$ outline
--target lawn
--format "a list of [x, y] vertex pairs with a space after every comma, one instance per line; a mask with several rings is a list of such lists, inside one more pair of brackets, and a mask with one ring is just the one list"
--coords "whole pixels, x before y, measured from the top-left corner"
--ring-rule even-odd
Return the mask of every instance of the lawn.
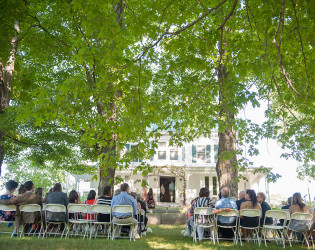
[[[251, 243], [244, 243], [243, 247], [236, 246], [231, 242], [221, 242], [219, 246], [206, 241], [196, 244], [192, 242], [192, 238], [185, 238], [180, 235], [185, 226], [163, 225], [151, 226], [153, 233], [146, 236], [139, 240], [132, 242], [126, 239], [120, 239], [112, 241], [102, 238], [94, 239], [90, 240], [79, 238], [62, 239], [53, 237], [45, 239], [39, 239], [31, 237], [16, 238], [12, 238], [7, 234], [0, 234], [0, 249], [31, 249], [33, 250], [40, 249], [100, 249], [158, 249], [247, 249], [257, 249], [258, 245]], [[282, 247], [275, 244], [269, 243], [268, 246], [269, 249], [283, 249]], [[294, 249], [298, 248], [302, 248], [301, 245], [294, 245]], [[266, 249], [264, 245], [261, 245], [260, 249]], [[5, 227], [1, 226], [1, 230]], [[291, 249], [289, 245], [287, 249]]]

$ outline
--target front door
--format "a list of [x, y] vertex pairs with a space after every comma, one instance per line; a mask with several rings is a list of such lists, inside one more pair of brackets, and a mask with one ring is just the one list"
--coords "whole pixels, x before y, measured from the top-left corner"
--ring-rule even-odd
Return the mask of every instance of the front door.
[[175, 177], [160, 177], [160, 201], [163, 202], [175, 202]]

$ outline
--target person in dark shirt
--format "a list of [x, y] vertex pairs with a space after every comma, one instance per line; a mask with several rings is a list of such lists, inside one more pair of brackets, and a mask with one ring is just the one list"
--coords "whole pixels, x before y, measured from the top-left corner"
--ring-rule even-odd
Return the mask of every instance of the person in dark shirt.
[[[95, 204], [98, 204], [111, 206], [112, 196], [112, 190], [111, 186], [105, 186], [103, 191], [103, 195], [98, 198], [95, 202]], [[98, 222], [110, 222], [110, 214], [104, 214], [100, 213], [98, 217]]]
[[260, 220], [260, 225], [263, 226], [264, 222], [265, 220], [265, 225], [274, 223], [273, 222], [272, 218], [268, 217], [266, 217], [266, 221], [265, 219], [265, 215], [268, 210], [272, 210], [271, 209], [268, 203], [265, 201], [266, 197], [264, 193], [262, 192], [258, 192], [257, 195], [257, 199], [258, 203], [260, 203], [262, 210], [262, 216]]
[[[282, 206], [281, 210], [285, 209], [289, 210], [289, 209], [291, 205], [292, 197], [289, 197], [287, 201], [287, 205]], [[284, 219], [280, 219], [278, 225], [281, 225], [282, 226], [284, 222]], [[287, 221], [287, 225], [289, 222], [290, 221]]]
[[239, 211], [240, 209], [241, 203], [246, 201], [245, 196], [246, 192], [247, 191], [243, 190], [239, 192], [239, 200], [236, 201], [237, 207]]
[[146, 203], [141, 200], [141, 195], [139, 194], [137, 194], [137, 202], [140, 203], [142, 211], [143, 209], [145, 213], [146, 214], [142, 215], [141, 216], [141, 220], [143, 220], [143, 216], [144, 216], [144, 226], [146, 227], [148, 220], [147, 215], [146, 217], [147, 210]]

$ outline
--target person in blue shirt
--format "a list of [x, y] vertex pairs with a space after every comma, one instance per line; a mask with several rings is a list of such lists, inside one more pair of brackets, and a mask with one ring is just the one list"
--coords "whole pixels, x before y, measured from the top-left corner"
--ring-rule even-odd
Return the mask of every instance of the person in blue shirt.
[[[135, 216], [137, 213], [137, 203], [134, 197], [130, 196], [129, 193], [129, 186], [127, 183], [123, 183], [120, 188], [121, 192], [119, 195], [113, 197], [111, 204], [111, 208], [113, 211], [113, 207], [119, 205], [128, 205], [132, 207], [133, 209], [133, 215]], [[139, 239], [140, 238], [138, 234], [135, 232], [137, 232], [138, 220], [133, 217], [131, 212], [127, 213], [119, 213], [115, 212], [113, 215], [113, 223], [117, 222], [120, 223], [133, 223], [134, 225], [134, 235], [135, 239]], [[119, 233], [119, 228], [115, 226], [115, 230], [114, 232], [117, 237]]]
[[[228, 208], [229, 209], [233, 209], [237, 210], [237, 205], [235, 200], [230, 198], [229, 199], [230, 193], [230, 189], [227, 187], [222, 187], [221, 192], [222, 198], [216, 201], [215, 204], [215, 208], [219, 210], [220, 209], [224, 209]], [[218, 213], [218, 219], [217, 217], [218, 223], [217, 221], [218, 225], [223, 225], [234, 226], [236, 223], [236, 217], [234, 216], [228, 217], [224, 216], [220, 216]], [[234, 234], [232, 230], [228, 228], [219, 228], [219, 232], [220, 232], [223, 238], [230, 238], [234, 236]]]

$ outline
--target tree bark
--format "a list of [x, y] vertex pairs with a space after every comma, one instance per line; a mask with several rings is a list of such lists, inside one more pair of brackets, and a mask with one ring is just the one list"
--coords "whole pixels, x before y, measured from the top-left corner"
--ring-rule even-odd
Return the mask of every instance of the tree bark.
[[[19, 39], [20, 23], [19, 21], [15, 21], [14, 27], [16, 31], [17, 35], [11, 39], [11, 47], [10, 56], [6, 64], [0, 59], [0, 115], [3, 116], [5, 115], [6, 111], [10, 104], [12, 78], [15, 67], [15, 62]], [[0, 129], [0, 177], [1, 175], [1, 170], [4, 159], [5, 153], [5, 131], [2, 129]]]

